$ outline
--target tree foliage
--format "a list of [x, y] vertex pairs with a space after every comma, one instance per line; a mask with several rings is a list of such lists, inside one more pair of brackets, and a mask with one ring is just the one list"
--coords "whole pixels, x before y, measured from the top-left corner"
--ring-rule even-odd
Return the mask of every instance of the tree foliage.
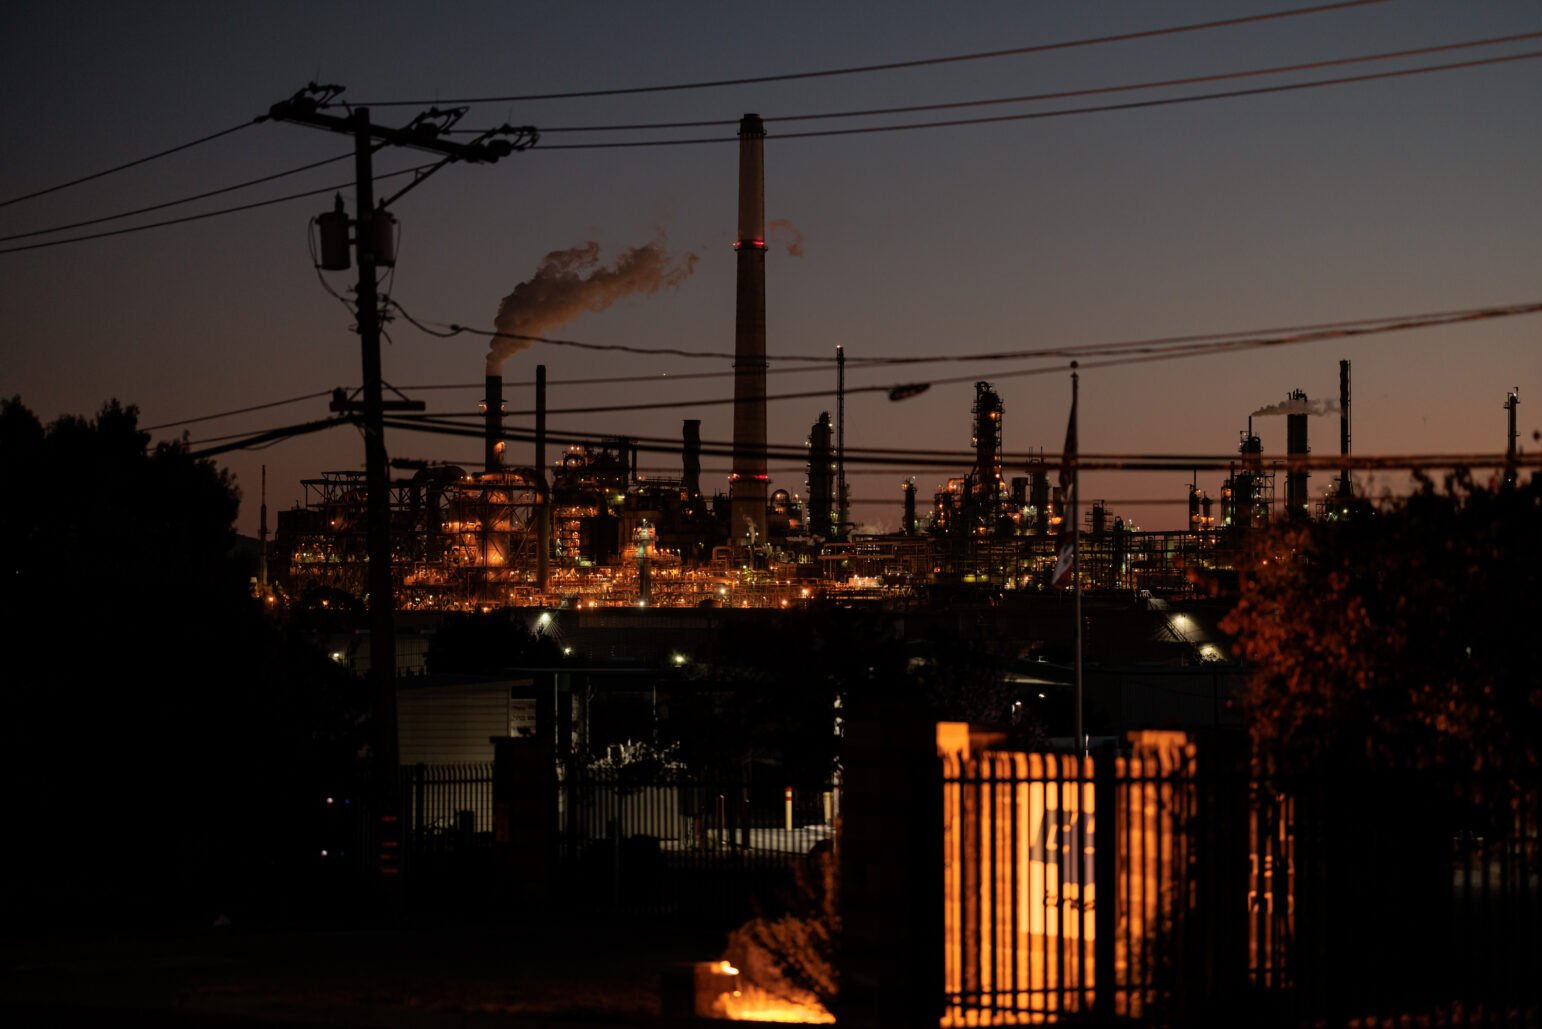
[[60, 902], [114, 904], [131, 897], [159, 905], [173, 895], [218, 908], [275, 874], [287, 855], [309, 853], [303, 829], [310, 794], [351, 770], [357, 730], [347, 715], [359, 705], [349, 676], [267, 618], [248, 585], [252, 570], [234, 547], [239, 495], [226, 473], [175, 444], [151, 445], [133, 407], [110, 402], [92, 419], [67, 415], [46, 426], [17, 399], [0, 402], [0, 598], [8, 639], [0, 746], [10, 788], [13, 834], [28, 843], [7, 849], [19, 867], [9, 882], [49, 892]]
[[763, 990], [779, 1001], [801, 1006], [817, 1006], [827, 1011], [834, 1009], [838, 994], [839, 980], [836, 953], [841, 927], [836, 859], [832, 849], [818, 849], [794, 867], [795, 880], [788, 905], [776, 914], [762, 912], [730, 934], [726, 949], [727, 960], [739, 969], [746, 985]]
[[1277, 766], [1302, 770], [1328, 758], [1369, 767], [1535, 768], [1542, 755], [1542, 679], [1534, 651], [1542, 582], [1542, 476], [1514, 487], [1484, 488], [1459, 472], [1439, 486], [1425, 478], [1409, 498], [1354, 512], [1345, 519], [1285, 526], [1262, 537], [1243, 576], [1238, 604], [1223, 624], [1255, 669], [1243, 700], [1261, 753]]

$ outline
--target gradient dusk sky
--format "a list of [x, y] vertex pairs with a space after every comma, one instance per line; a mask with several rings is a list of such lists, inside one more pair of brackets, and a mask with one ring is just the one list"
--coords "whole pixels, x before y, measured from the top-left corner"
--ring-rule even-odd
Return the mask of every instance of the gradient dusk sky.
[[[769, 354], [828, 352], [841, 343], [852, 358], [1002, 351], [1527, 303], [1542, 300], [1542, 59], [1287, 93], [1039, 120], [814, 139], [766, 141], [766, 218], [790, 220], [803, 237], [802, 257], [773, 242], [767, 268]], [[353, 103], [543, 93], [769, 75], [1026, 46], [1307, 6], [1283, 0], [1217, 2], [748, 4], [293, 2], [17, 2], [2, 8], [0, 202], [250, 120], [312, 80], [345, 85]], [[111, 396], [136, 405], [149, 426], [358, 383], [359, 349], [348, 312], [316, 282], [306, 225], [331, 199], [314, 198], [92, 242], [0, 254], [1, 394], [18, 395], [42, 417], [93, 412]], [[550, 252], [596, 242], [604, 259], [655, 239], [700, 259], [683, 284], [582, 316], [552, 334], [604, 344], [732, 350], [737, 147], [731, 142], [635, 149], [526, 151], [489, 166], [450, 166], [399, 201], [400, 258], [388, 291], [418, 318], [490, 329], [501, 300]], [[1364, 338], [1083, 372], [1080, 439], [1084, 452], [1233, 454], [1249, 413], [1299, 387], [1314, 398], [1336, 396], [1339, 358], [1353, 360], [1355, 451], [1368, 454], [1499, 452], [1504, 447], [1504, 395], [1518, 386], [1523, 447], [1542, 424], [1542, 314]], [[1138, 41], [854, 76], [627, 96], [475, 105], [462, 125], [535, 124], [548, 144], [577, 141], [554, 127], [777, 116], [1012, 96], [1244, 70], [1542, 31], [1542, 3], [1390, 0], [1337, 11]], [[296, 125], [267, 123], [120, 174], [0, 209], [2, 237], [168, 201], [351, 151], [348, 139]], [[528, 409], [535, 363], [547, 364], [553, 409], [731, 396], [728, 378], [670, 382], [667, 375], [727, 370], [727, 363], [540, 347], [507, 362], [509, 409]], [[849, 371], [853, 386], [964, 377], [994, 381], [1002, 395], [1009, 476], [1036, 450], [1060, 450], [1071, 393], [1066, 374], [996, 378], [1036, 363], [979, 362]], [[875, 392], [847, 400], [849, 446], [967, 450], [974, 389], [966, 380], [896, 404]], [[304, 476], [363, 466], [360, 435], [342, 428], [220, 458], [245, 493], [239, 528], [255, 534], [258, 468], [266, 463], [270, 509], [294, 505]], [[479, 382], [487, 340], [432, 338], [398, 319], [383, 353], [386, 379], [398, 386]], [[1542, 50], [1539, 37], [1498, 46], [1229, 83], [956, 112], [965, 117], [1201, 93]], [[1182, 502], [1188, 473], [1087, 473], [1082, 491], [1151, 530], [1181, 526]], [[554, 416], [551, 429], [679, 438], [681, 418], [700, 417], [705, 441], [731, 438], [730, 407]], [[921, 467], [852, 475], [857, 518], [871, 527], [897, 527], [901, 477], [914, 473], [923, 499], [947, 475]], [[98, 230], [343, 183], [353, 174], [348, 162]], [[325, 398], [184, 427], [193, 441], [325, 417]], [[390, 455], [478, 464], [478, 441], [390, 432]], [[799, 448], [829, 398], [772, 403], [768, 439]], [[415, 392], [435, 411], [475, 412], [477, 391]], [[772, 375], [771, 393], [833, 388], [833, 373]], [[565, 378], [658, 373], [660, 382], [564, 387]], [[595, 139], [731, 136], [732, 128], [598, 135]], [[1267, 455], [1284, 451], [1284, 419], [1257, 421]], [[1337, 419], [1313, 420], [1313, 451], [1337, 449]], [[773, 485], [803, 492], [803, 470], [773, 460]], [[707, 459], [703, 486], [726, 490], [726, 460]], [[374, 106], [376, 121], [401, 125], [420, 108]], [[424, 154], [382, 153], [380, 172], [422, 163]], [[678, 475], [678, 457], [645, 454], [642, 465]], [[883, 116], [852, 125], [932, 120], [937, 114]], [[1199, 485], [1215, 494], [1221, 474], [1201, 472]]]

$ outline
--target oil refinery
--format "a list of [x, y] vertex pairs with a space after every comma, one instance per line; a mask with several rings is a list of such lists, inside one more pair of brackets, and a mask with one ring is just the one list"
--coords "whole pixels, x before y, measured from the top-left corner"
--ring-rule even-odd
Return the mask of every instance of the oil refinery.
[[[819, 413], [808, 431], [801, 488], [774, 487], [768, 469], [765, 257], [767, 253], [762, 120], [746, 113], [739, 125], [732, 441], [703, 446], [700, 419], [684, 419], [678, 441], [546, 430], [546, 366], [536, 366], [533, 430], [506, 431], [502, 361], [534, 338], [510, 314], [524, 286], [504, 300], [475, 429], [463, 421], [440, 426], [482, 438], [483, 466], [407, 461], [411, 476], [392, 478], [388, 493], [395, 606], [402, 611], [464, 611], [508, 606], [549, 608], [672, 607], [785, 608], [826, 601], [912, 605], [962, 594], [1051, 593], [1058, 551], [1069, 529], [1077, 529], [1080, 585], [1086, 590], [1178, 597], [1204, 594], [1236, 569], [1249, 534], [1277, 520], [1340, 516], [1357, 501], [1350, 470], [1350, 368], [1340, 361], [1338, 401], [1312, 401], [1301, 389], [1251, 413], [1214, 496], [1200, 487], [1197, 470], [1187, 488], [1187, 524], [1177, 531], [1146, 532], [1099, 499], [1068, 506], [1060, 472], [1073, 455], [1006, 457], [1006, 400], [990, 381], [976, 381], [969, 428], [969, 464], [949, 471], [931, 492], [930, 511], [918, 509], [920, 489], [913, 473], [893, 483], [904, 509], [896, 532], [859, 532], [851, 519], [845, 436], [844, 349], [836, 347], [837, 409]], [[366, 596], [368, 486], [363, 472], [334, 470], [304, 481], [305, 503], [280, 513], [269, 567], [279, 589], [292, 598], [323, 587]], [[1308, 417], [1338, 413], [1343, 468], [1316, 500], [1309, 489]], [[1266, 459], [1254, 418], [1283, 415], [1287, 448], [1283, 461]], [[728, 491], [709, 494], [702, 487], [703, 454], [729, 459]], [[656, 251], [643, 290], [678, 281], [692, 265], [670, 270]], [[678, 456], [678, 474], [661, 477], [638, 461], [642, 452]], [[510, 442], [534, 444], [529, 466], [510, 460]], [[547, 260], [593, 260], [592, 249], [558, 253]], [[890, 393], [895, 401], [927, 388], [916, 384]]]

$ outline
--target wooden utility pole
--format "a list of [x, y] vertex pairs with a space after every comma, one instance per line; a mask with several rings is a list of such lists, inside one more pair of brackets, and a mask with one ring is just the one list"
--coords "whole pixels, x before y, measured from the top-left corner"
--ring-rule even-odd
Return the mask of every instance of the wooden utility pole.
[[[342, 87], [312, 85], [270, 108], [269, 118], [351, 135], [355, 141], [356, 211], [353, 243], [358, 272], [355, 307], [363, 374], [361, 402], [345, 399], [334, 400], [333, 409], [358, 413], [365, 439], [367, 579], [372, 707], [373, 804], [377, 820], [377, 872], [388, 877], [400, 873], [400, 844], [394, 607], [390, 519], [390, 478], [383, 423], [385, 409], [422, 410], [422, 402], [384, 399], [380, 349], [380, 303], [377, 288], [377, 269], [394, 263], [395, 258], [388, 205], [448, 163], [459, 161], [490, 163], [535, 143], [535, 130], [503, 126], [464, 144], [440, 138], [465, 112], [465, 107], [446, 111], [430, 109], [400, 129], [371, 124], [367, 107], [354, 107], [344, 116], [325, 111], [342, 92]], [[419, 171], [405, 188], [377, 203], [374, 191], [373, 152], [387, 145], [405, 146], [441, 155], [442, 161]]]

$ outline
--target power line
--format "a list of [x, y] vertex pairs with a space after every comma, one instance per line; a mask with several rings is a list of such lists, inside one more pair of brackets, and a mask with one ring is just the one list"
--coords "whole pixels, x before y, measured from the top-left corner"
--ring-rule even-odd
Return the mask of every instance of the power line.
[[[1367, 318], [1224, 333], [1196, 334], [1045, 349], [966, 355], [937, 355], [914, 358], [868, 358], [874, 365], [1079, 355], [1153, 349], [1166, 344], [1211, 343], [1215, 353], [1226, 353], [1238, 346], [1268, 346], [1310, 342], [1542, 312], [1542, 302], [1486, 308], [1458, 309], [1414, 315]], [[669, 381], [733, 377], [733, 371], [547, 380], [549, 385], [579, 386], [644, 382], [663, 384]], [[174, 428], [331, 396], [332, 390], [326, 390], [144, 427], [145, 431]], [[456, 391], [485, 389], [485, 382], [472, 383], [414, 384], [397, 387], [409, 391]], [[1022, 374], [1042, 374], [1064, 370], [1059, 366], [998, 373], [996, 379]], [[826, 365], [769, 369], [770, 373], [828, 371]], [[831, 395], [828, 391], [785, 395], [770, 395], [766, 399], [801, 399]], [[933, 385], [976, 381], [978, 374], [933, 380]], [[892, 385], [854, 386], [848, 392], [892, 391]], [[480, 415], [453, 413], [424, 415], [430, 418], [476, 418]], [[732, 402], [721, 400], [671, 402], [668, 406]], [[1255, 339], [1245, 338], [1298, 331], [1299, 336]], [[603, 411], [629, 411], [638, 407], [608, 405]], [[1200, 356], [1207, 351], [1183, 350], [1174, 356]], [[506, 387], [533, 386], [533, 381], [505, 382]], [[614, 434], [594, 433], [593, 438], [614, 438]], [[554, 409], [549, 414], [571, 413], [566, 409]], [[576, 413], [592, 413], [596, 409], [584, 408]], [[218, 438], [238, 438], [241, 434]]]
[[1533, 313], [1542, 307], [1542, 302], [1477, 308], [1450, 309], [1434, 312], [1372, 317], [1244, 330], [1190, 334], [1048, 348], [955, 355], [938, 354], [914, 357], [847, 358], [849, 363], [888, 365], [902, 365], [962, 361], [987, 361], [1053, 357], [1069, 357], [1144, 350], [1170, 344], [1206, 343], [1296, 333], [1321, 333], [1392, 324], [1412, 328], [1455, 323], [1490, 316], [1506, 316]]
[[[767, 141], [846, 136], [1015, 122], [1144, 109], [1281, 93], [1474, 68], [1542, 58], [1542, 51], [1531, 51], [1518, 54], [1358, 75], [1200, 94], [1044, 111], [849, 128], [766, 134]], [[738, 142], [737, 135], [726, 136], [653, 140], [638, 140], [558, 144], [534, 147], [531, 151], [586, 150], [681, 146]]]
[[[1260, 462], [1269, 470], [1412, 470], [1434, 467], [1502, 467], [1508, 464], [1542, 468], [1542, 453], [1513, 455], [1499, 453], [1385, 455], [1336, 455], [1332, 454], [1272, 456]], [[1233, 470], [1239, 461], [1236, 454], [1114, 454], [1082, 453], [1076, 457], [1080, 469], [1087, 471], [1183, 472]], [[336, 417], [257, 432], [209, 439], [198, 443], [230, 442], [188, 451], [191, 457], [204, 458], [236, 450], [248, 449], [354, 422], [352, 417]], [[849, 462], [874, 466], [966, 467], [976, 459], [973, 451], [876, 450], [857, 448], [848, 451]], [[389, 427], [422, 434], [481, 438], [483, 428], [391, 417], [384, 423]], [[682, 443], [653, 437], [626, 437], [641, 452], [679, 454]], [[790, 461], [805, 450], [801, 445], [772, 445], [767, 455], [777, 461]], [[703, 442], [699, 453], [712, 457], [732, 457], [734, 447], [728, 442]], [[1052, 469], [1064, 461], [1064, 455], [1045, 453], [1034, 458], [1034, 462]], [[590, 433], [555, 433], [553, 441], [559, 444], [569, 438], [617, 439]], [[534, 438], [532, 430], [507, 431], [504, 438], [524, 442]]]
[[[1144, 470], [1185, 470], [1225, 462], [1238, 463], [1238, 455], [1209, 453], [1122, 453], [1082, 452], [1077, 459], [1084, 464]], [[918, 461], [937, 467], [971, 466], [978, 458], [973, 449], [951, 449], [848, 447], [848, 455], [870, 464], [891, 465]], [[604, 446], [621, 441], [644, 452], [678, 454], [684, 446], [680, 438], [570, 430], [548, 432], [548, 443]], [[482, 438], [484, 425], [458, 422], [435, 415], [395, 415], [399, 428], [469, 438]], [[1336, 469], [1344, 465], [1345, 455], [1321, 454], [1261, 457], [1260, 463], [1275, 469], [1290, 466], [1311, 469]], [[800, 470], [807, 464], [807, 450], [803, 444], [771, 444], [768, 459]], [[1058, 453], [1031, 451], [1013, 458], [1023, 466], [1058, 467], [1064, 456]], [[734, 451], [732, 442], [720, 440], [702, 440], [701, 452], [704, 456], [731, 457]], [[504, 426], [502, 437], [513, 442], [532, 442], [536, 436], [535, 428]], [[1373, 463], [1387, 459], [1387, 455], [1352, 454], [1347, 460]], [[1486, 460], [1495, 455], [1476, 455], [1474, 461]], [[1532, 456], [1542, 463], [1542, 453]]]
[[[464, 333], [480, 337], [510, 339], [597, 351], [620, 352], [658, 356], [668, 356], [730, 360], [734, 359], [734, 353], [727, 351], [704, 351], [670, 347], [649, 348], [626, 344], [606, 344], [473, 328], [454, 323], [430, 323], [444, 327], [436, 330], [413, 316], [393, 297], [388, 302], [411, 324], [427, 334], [440, 338], [450, 338]], [[783, 355], [770, 359], [816, 362], [826, 361], [833, 363], [835, 358], [822, 355]]]
[[[762, 116], [765, 124], [917, 113], [1046, 101], [1207, 83], [1314, 70], [1512, 43], [1542, 37], [1542, 30], [1482, 39], [1267, 67], [1124, 84], [982, 99], [803, 114]], [[737, 126], [738, 119], [705, 120], [599, 125], [541, 127], [542, 134], [637, 131]]]
[[[351, 187], [352, 183], [343, 183], [254, 202], [151, 223], [84, 235], [0, 249], [0, 254], [16, 253], [130, 234], [157, 228], [187, 223], [287, 202], [299, 199], [336, 192]], [[434, 165], [426, 164], [375, 176], [375, 181], [381, 181], [419, 172]]]
[[[1321, 324], [1299, 332], [1243, 338], [1207, 335], [1021, 351], [995, 355], [974, 355], [974, 360], [1017, 359], [1108, 355], [1104, 361], [1082, 361], [1082, 368], [1095, 369], [1229, 353], [1242, 350], [1295, 345], [1331, 340], [1345, 340], [1388, 333], [1524, 315], [1542, 312], [1542, 301], [1523, 304], [1420, 315]], [[686, 400], [549, 409], [548, 415], [597, 414], [733, 404], [734, 396]], [[1059, 363], [990, 373], [993, 379], [1015, 378], [1064, 372]], [[729, 358], [727, 354], [710, 354], [666, 348], [651, 350], [632, 346], [588, 344], [595, 349], [622, 349], [632, 352]], [[764, 395], [766, 401], [817, 399], [836, 395], [832, 389]], [[890, 393], [899, 388], [920, 383], [847, 386], [846, 394]], [[925, 385], [946, 385], [976, 381], [982, 372], [970, 375], [932, 378]], [[914, 359], [892, 359], [896, 365], [924, 360], [947, 361], [951, 356]], [[882, 366], [884, 359], [874, 359], [872, 366]]]
[[355, 419], [348, 417], [340, 417], [298, 424], [238, 437], [232, 442], [203, 447], [197, 450], [189, 450], [189, 456], [195, 458], [206, 458], [233, 451], [256, 448], [262, 445], [343, 425], [353, 424]]
[[[607, 385], [614, 384], [651, 383], [663, 385], [679, 380], [719, 379], [733, 377], [735, 372], [729, 370], [710, 372], [659, 373], [581, 378], [548, 378], [547, 386]], [[442, 391], [485, 390], [484, 382], [403, 385], [396, 388], [403, 390]], [[828, 364], [812, 364], [805, 366], [785, 366], [767, 369], [767, 374], [784, 374], [818, 372], [828, 373], [831, 369]], [[534, 387], [534, 380], [504, 380], [504, 388]]]
[[0, 243], [84, 227], [156, 211], [236, 191], [297, 174], [351, 158], [353, 153], [348, 153], [213, 190], [132, 210], [67, 224], [0, 237]]
[[[1542, 468], [1542, 452], [1522, 454], [1512, 458], [1504, 452], [1487, 453], [1372, 455], [1309, 454], [1267, 457], [1262, 463], [1268, 470], [1412, 470], [1434, 467], [1502, 467], [1512, 461], [1524, 466]], [[1237, 453], [1207, 455], [1109, 455], [1084, 453], [1076, 455], [1077, 464], [1082, 471], [1159, 472], [1232, 471], [1239, 465]], [[955, 467], [971, 465], [977, 456], [971, 451], [934, 456], [919, 451], [892, 455], [848, 453], [848, 461], [859, 464], [916, 467]], [[483, 434], [479, 427], [430, 424], [393, 417], [385, 420], [387, 427], [424, 434], [478, 438]], [[626, 437], [641, 452], [679, 454], [682, 445], [677, 441], [663, 445], [644, 442], [638, 437]], [[709, 457], [732, 457], [734, 447], [728, 443], [704, 443], [699, 454]], [[784, 461], [803, 449], [802, 445], [774, 445], [768, 448], [768, 458]], [[1042, 455], [1045, 468], [1055, 468], [1065, 459], [1059, 453]], [[520, 442], [530, 441], [524, 434], [506, 433], [505, 438]], [[559, 442], [570, 433], [549, 434], [548, 442]]]
[[[1051, 349], [969, 355], [936, 355], [923, 358], [873, 358], [874, 363], [906, 364], [959, 359], [997, 359], [1127, 352], [1134, 350], [1154, 350], [1165, 344], [1209, 343], [1207, 350], [1174, 347], [1170, 356], [1202, 356], [1206, 353], [1225, 353], [1251, 347], [1286, 346], [1292, 344], [1433, 327], [1542, 312], [1542, 302], [1516, 304], [1381, 318], [1360, 318], [1290, 327], [1155, 338]], [[730, 378], [735, 372], [690, 372], [677, 375], [622, 375], [547, 381], [547, 386], [597, 386], [601, 384], [642, 383], [662, 384], [669, 380], [701, 380], [705, 378]], [[277, 400], [146, 426], [146, 432], [195, 424], [330, 396], [332, 389]], [[732, 398], [711, 398], [704, 400], [577, 409], [553, 409], [546, 413], [593, 413], [597, 410], [631, 410], [732, 403]], [[482, 390], [486, 383], [437, 383], [398, 387], [403, 390]], [[766, 400], [805, 400], [832, 395], [827, 389], [822, 392], [784, 393], [766, 396]], [[1042, 375], [1063, 370], [1059, 365], [999, 373], [992, 378], [1012, 378], [1017, 375]], [[967, 375], [930, 381], [935, 386], [976, 381], [980, 375]], [[772, 368], [770, 372], [829, 372], [826, 366]], [[471, 413], [450, 413], [422, 415], [430, 420], [482, 417]], [[846, 392], [890, 392], [894, 386], [855, 386]], [[1267, 333], [1291, 332], [1298, 329], [1297, 335], [1256, 338]], [[567, 434], [562, 435], [589, 435], [596, 440], [615, 438], [615, 434]], [[1144, 363], [1143, 355], [1118, 364]], [[531, 386], [535, 383], [506, 383], [506, 386]], [[1100, 363], [1083, 367], [1110, 367]], [[241, 433], [218, 439], [239, 438]], [[1167, 358], [1166, 353], [1158, 353], [1157, 359]], [[516, 417], [527, 412], [512, 412]]]
[[142, 427], [143, 431], [152, 431], [189, 425], [277, 407], [332, 395], [331, 389], [293, 397], [180, 420]]
[[[767, 139], [805, 139], [979, 125], [1141, 109], [1287, 92], [1495, 65], [1542, 57], [1542, 50], [1519, 54], [1361, 75], [1195, 95], [1038, 112], [826, 130], [768, 134]], [[1, 255], [105, 238], [210, 218], [336, 191], [345, 186], [337, 185], [257, 202], [116, 230], [1, 249]], [[344, 158], [338, 157], [224, 188], [131, 211], [0, 238], [0, 242], [33, 237], [137, 215], [202, 199], [294, 174]], [[1159, 86], [1152, 83], [1036, 96], [797, 116], [780, 120], [803, 120], [966, 107]], [[635, 140], [534, 146], [534, 150], [612, 149], [738, 142], [736, 136], [661, 140]], [[433, 330], [413, 321], [422, 331], [447, 338], [462, 331], [604, 350], [628, 350], [624, 346], [588, 344], [512, 334], [486, 333], [451, 324], [446, 332]], [[236, 130], [231, 129], [176, 148], [0, 204], [0, 207], [128, 168]], [[1428, 52], [1540, 36], [1540, 32], [1422, 49]], [[1288, 69], [1271, 69], [1177, 80], [1173, 83], [1271, 73]], [[1369, 55], [1361, 57], [1296, 66], [1300, 68], [1378, 59], [1393, 55]], [[377, 181], [424, 170], [432, 166], [426, 165], [377, 176]], [[713, 352], [653, 351], [688, 356], [723, 356]], [[1355, 0], [1332, 7], [1381, 2], [1385, 0]], [[586, 131], [590, 129], [559, 129], [545, 131]], [[824, 360], [811, 355], [804, 360]]]
[[843, 76], [1002, 58], [1139, 40], [1250, 24], [1359, 7], [1380, 3], [1385, 0], [1346, 0], [1338, 2], [1230, 18], [1012, 48], [919, 59], [800, 72], [645, 86], [515, 95], [447, 99], [364, 101], [370, 107], [521, 102], [672, 92]]
[[129, 169], [221, 138], [266, 120], [266, 115], [152, 154], [78, 178], [0, 202], [0, 208], [49, 194]]

